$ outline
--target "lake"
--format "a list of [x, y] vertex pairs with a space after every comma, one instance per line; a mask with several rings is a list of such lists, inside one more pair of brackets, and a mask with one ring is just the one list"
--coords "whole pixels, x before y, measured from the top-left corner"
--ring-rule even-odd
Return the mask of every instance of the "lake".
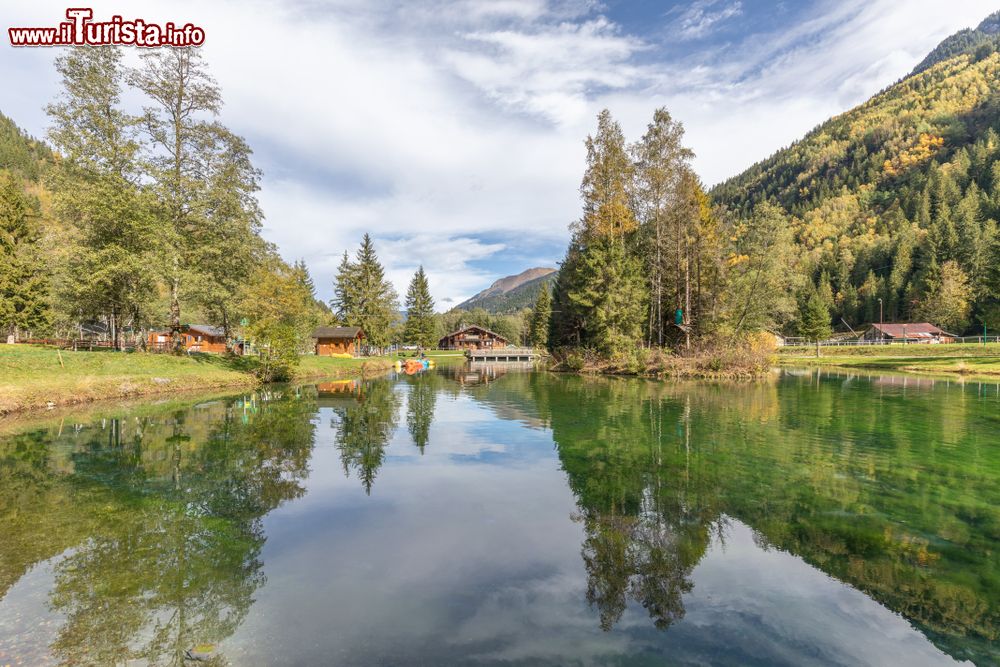
[[677, 383], [484, 369], [444, 368], [416, 375], [267, 389], [258, 393], [200, 401], [170, 400], [54, 416], [0, 434], [0, 665], [230, 664], [235, 665], [984, 665], [1000, 663], [1000, 398], [997, 385], [890, 376], [786, 371], [753, 383]]

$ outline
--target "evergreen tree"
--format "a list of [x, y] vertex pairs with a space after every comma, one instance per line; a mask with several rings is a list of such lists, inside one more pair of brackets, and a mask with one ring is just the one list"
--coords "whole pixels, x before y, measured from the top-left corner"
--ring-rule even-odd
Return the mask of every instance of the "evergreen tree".
[[585, 344], [593, 347], [608, 356], [623, 352], [642, 340], [647, 293], [640, 260], [636, 256], [627, 254], [624, 247], [611, 238], [600, 238], [591, 243], [582, 254], [580, 264], [580, 281], [577, 287], [568, 294], [569, 300], [586, 315], [586, 323], [583, 329]]
[[532, 347], [543, 349], [548, 348], [549, 330], [552, 312], [551, 297], [548, 287], [543, 286], [539, 291], [531, 316], [529, 332], [529, 342]]
[[816, 356], [820, 357], [820, 341], [829, 337], [832, 332], [829, 309], [820, 294], [814, 290], [809, 295], [802, 307], [798, 324], [799, 334], [808, 340], [816, 343]]
[[351, 262], [347, 251], [345, 249], [334, 279], [334, 295], [330, 305], [338, 324], [345, 324], [349, 313], [352, 314], [356, 312], [357, 306], [354, 299], [355, 265]]
[[404, 342], [415, 344], [423, 348], [433, 347], [436, 341], [436, 330], [434, 318], [434, 303], [430, 294], [428, 282], [424, 269], [420, 266], [410, 282], [405, 301], [407, 316], [404, 326], [403, 335]]
[[398, 298], [392, 285], [385, 277], [384, 269], [378, 259], [370, 235], [366, 233], [357, 252], [355, 262], [350, 262], [345, 252], [336, 277], [334, 307], [343, 325], [362, 327], [370, 345], [380, 348], [389, 345], [393, 323], [398, 319]]
[[0, 169], [0, 331], [17, 339], [21, 331], [43, 328], [49, 320], [48, 291], [44, 268], [38, 247], [40, 232], [37, 222], [38, 215], [35, 207], [22, 190], [19, 180], [5, 169]]
[[580, 189], [583, 201], [583, 215], [574, 230], [575, 262], [563, 264], [561, 274], [572, 271], [574, 275], [559, 275], [566, 288], [565, 296], [572, 305], [570, 316], [582, 325], [575, 333], [582, 344], [595, 347], [608, 355], [641, 342], [647, 302], [642, 266], [637, 254], [637, 221], [631, 208], [628, 188], [634, 173], [621, 130], [605, 109], [598, 117], [598, 132], [586, 141], [588, 163]]
[[967, 275], [962, 270], [956, 261], [948, 260], [939, 267], [934, 266], [925, 277], [924, 294], [917, 307], [916, 316], [953, 333], [962, 334], [969, 323], [972, 292]]

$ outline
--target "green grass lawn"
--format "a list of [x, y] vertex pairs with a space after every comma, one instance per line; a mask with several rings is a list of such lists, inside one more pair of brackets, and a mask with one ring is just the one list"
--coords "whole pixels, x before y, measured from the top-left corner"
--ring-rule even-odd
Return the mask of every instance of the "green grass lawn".
[[913, 344], [909, 345], [824, 347], [820, 358], [815, 358], [815, 348], [798, 347], [781, 349], [778, 356], [779, 364], [841, 367], [951, 375], [957, 374], [967, 376], [1000, 376], [1000, 344], [977, 345], [973, 344]]
[[[175, 392], [210, 391], [214, 389], [252, 387], [258, 383], [253, 371], [253, 359], [209, 354], [180, 355], [114, 352], [62, 351], [49, 347], [1, 344], [0, 349], [0, 415], [58, 405], [69, 405], [105, 399], [119, 399]], [[390, 357], [347, 359], [303, 355], [295, 374], [297, 380], [379, 374], [390, 369], [395, 359]]]
[[46, 406], [79, 403], [108, 398], [121, 398], [167, 392], [255, 385], [256, 381], [251, 373], [248, 360], [217, 355], [199, 354], [187, 356], [141, 353], [69, 351], [60, 351], [54, 348], [25, 345], [0, 345], [0, 414]]

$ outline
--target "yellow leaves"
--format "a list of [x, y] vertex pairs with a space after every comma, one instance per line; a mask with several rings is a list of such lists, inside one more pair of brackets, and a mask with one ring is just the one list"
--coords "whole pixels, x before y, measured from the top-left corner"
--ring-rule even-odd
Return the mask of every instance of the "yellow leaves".
[[891, 177], [928, 160], [944, 145], [943, 137], [921, 132], [915, 144], [891, 160], [886, 160], [883, 165], [883, 171]]
[[750, 257], [745, 254], [736, 254], [734, 253], [727, 258], [726, 261], [727, 266], [734, 267], [749, 261]]

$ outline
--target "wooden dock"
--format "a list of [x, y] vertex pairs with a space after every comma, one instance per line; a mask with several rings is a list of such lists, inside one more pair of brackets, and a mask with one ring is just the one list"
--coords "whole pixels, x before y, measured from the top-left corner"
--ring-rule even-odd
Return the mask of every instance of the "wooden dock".
[[534, 362], [538, 356], [532, 348], [522, 348], [506, 347], [506, 348], [466, 350], [466, 355], [469, 360], [473, 362]]

